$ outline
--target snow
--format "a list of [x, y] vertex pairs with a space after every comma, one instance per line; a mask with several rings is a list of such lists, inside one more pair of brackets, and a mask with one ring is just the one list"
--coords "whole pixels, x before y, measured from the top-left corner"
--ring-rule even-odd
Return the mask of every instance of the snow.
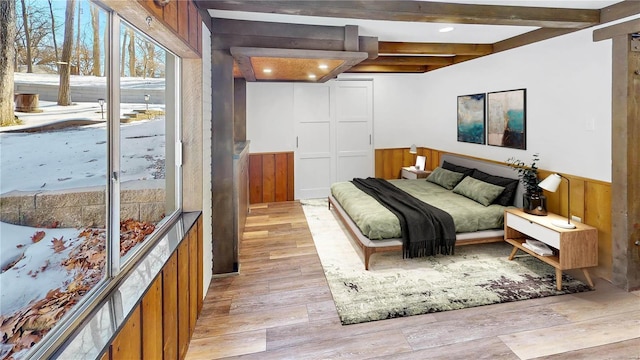
[[[2, 268], [23, 255], [25, 256], [10, 269], [0, 274], [0, 314], [5, 315], [11, 314], [32, 301], [43, 298], [50, 290], [65, 286], [73, 277], [61, 263], [64, 259], [68, 258], [69, 253], [78, 242], [79, 230], [64, 228], [52, 229], [36, 228], [14, 225], [0, 222], [0, 233], [2, 237], [0, 243], [0, 264]], [[56, 254], [52, 248], [52, 242], [53, 238], [62, 239], [67, 248]], [[45, 238], [34, 244], [30, 238], [38, 231], [45, 231]]]
[[[39, 108], [44, 111], [40, 113], [15, 113], [25, 124], [0, 128], [0, 195], [13, 191], [43, 191], [107, 185], [107, 124], [102, 118], [98, 103], [77, 103], [71, 106], [59, 106], [52, 102], [39, 100]], [[80, 230], [71, 228], [42, 229], [15, 225], [0, 222], [0, 264], [3, 269], [17, 259], [24, 255], [14, 266], [0, 274], [0, 316], [7, 316], [31, 302], [43, 298], [50, 290], [66, 286], [73, 276], [61, 263], [79, 241], [78, 237]], [[158, 116], [154, 119], [121, 124], [121, 181], [152, 179], [158, 170], [158, 162], [165, 158], [165, 116]], [[164, 88], [164, 79], [145, 79], [123, 78], [121, 87], [141, 90]], [[16, 81], [58, 84], [58, 75], [29, 74], [15, 73]], [[73, 120], [84, 120], [85, 125], [40, 132], [14, 132], [41, 126], [67, 122]], [[88, 76], [72, 77], [71, 85], [92, 86], [104, 86], [105, 79]], [[130, 112], [134, 109], [144, 110], [147, 105], [138, 103], [121, 103], [121, 113]], [[53, 238], [63, 239], [66, 248], [58, 254], [52, 249]], [[45, 238], [34, 244], [31, 238], [37, 231], [45, 231]], [[154, 105], [148, 108], [164, 110], [164, 105]]]

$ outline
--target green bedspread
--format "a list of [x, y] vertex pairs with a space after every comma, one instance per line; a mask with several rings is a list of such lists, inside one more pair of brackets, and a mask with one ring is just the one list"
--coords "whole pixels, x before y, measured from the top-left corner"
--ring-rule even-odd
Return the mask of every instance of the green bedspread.
[[[455, 223], [456, 233], [471, 232], [492, 229], [501, 229], [503, 225], [503, 216], [505, 207], [494, 204], [486, 207], [474, 201], [423, 179], [411, 180], [405, 179], [389, 180], [389, 182], [415, 197], [447, 212], [451, 215]], [[350, 182], [341, 182], [331, 185], [331, 193], [341, 205], [365, 236], [372, 240], [396, 238], [401, 238], [400, 224], [396, 216], [377, 201], [357, 188]]]

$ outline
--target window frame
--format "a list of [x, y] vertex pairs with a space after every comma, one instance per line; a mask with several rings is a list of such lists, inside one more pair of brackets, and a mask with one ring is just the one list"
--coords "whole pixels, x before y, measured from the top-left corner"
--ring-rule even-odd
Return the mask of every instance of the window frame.
[[[106, 112], [107, 132], [107, 157], [105, 207], [106, 216], [105, 275], [90, 291], [59, 320], [47, 334], [24, 355], [24, 359], [49, 358], [62, 348], [92, 314], [101, 309], [106, 302], [129, 275], [159, 244], [177, 228], [177, 234], [184, 232], [182, 208], [183, 165], [182, 150], [182, 102], [178, 101], [170, 107], [172, 111], [174, 140], [172, 144], [165, 143], [166, 149], [173, 148], [174, 180], [165, 179], [165, 185], [173, 185], [175, 209], [162, 220], [160, 225], [126, 258], [120, 257], [120, 160], [121, 156], [120, 145], [120, 61], [120, 28], [123, 23], [142, 35], [147, 40], [162, 48], [173, 57], [173, 69], [172, 92], [178, 96], [165, 97], [165, 108], [168, 99], [182, 99], [181, 94], [182, 58], [153, 39], [137, 27], [124, 19], [117, 13], [95, 0], [85, 0], [90, 4], [98, 7], [106, 15], [107, 37], [103, 40], [107, 43], [105, 57], [105, 63], [107, 94]], [[122, 301], [119, 308], [110, 301], [110, 312], [121, 316], [113, 316], [113, 329], [117, 328], [116, 320], [128, 317], [122, 311]], [[165, 70], [165, 85], [166, 76], [169, 72]]]

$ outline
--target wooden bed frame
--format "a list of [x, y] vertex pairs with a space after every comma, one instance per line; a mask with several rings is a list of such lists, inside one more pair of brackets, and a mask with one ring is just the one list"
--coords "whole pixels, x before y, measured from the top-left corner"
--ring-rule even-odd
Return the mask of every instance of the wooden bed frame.
[[[402, 239], [394, 239], [372, 240], [363, 235], [361, 231], [333, 196], [329, 194], [329, 210], [333, 208], [335, 213], [354, 239], [356, 244], [363, 251], [365, 270], [369, 270], [370, 257], [375, 253], [388, 252], [402, 252]], [[444, 154], [440, 161], [447, 161], [459, 165], [477, 169], [488, 173], [494, 175], [506, 177], [514, 177], [514, 170], [505, 165], [497, 164], [451, 154]], [[504, 230], [489, 230], [467, 233], [459, 233], [456, 237], [456, 246], [487, 243], [504, 241]], [[521, 207], [523, 189], [520, 183], [515, 196], [514, 206]]]

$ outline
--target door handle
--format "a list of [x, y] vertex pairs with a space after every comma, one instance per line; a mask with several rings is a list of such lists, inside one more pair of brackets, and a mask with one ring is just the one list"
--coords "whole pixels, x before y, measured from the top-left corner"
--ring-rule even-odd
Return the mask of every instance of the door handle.
[[296, 136], [296, 148], [300, 147], [299, 146], [298, 136]]

